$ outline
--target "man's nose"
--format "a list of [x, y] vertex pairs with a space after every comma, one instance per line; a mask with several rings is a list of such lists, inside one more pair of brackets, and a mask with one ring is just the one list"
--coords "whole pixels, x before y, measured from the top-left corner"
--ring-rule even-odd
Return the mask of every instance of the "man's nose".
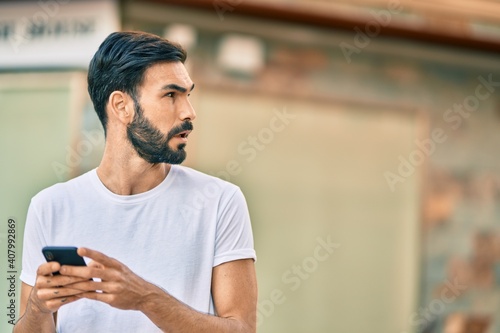
[[184, 121], [188, 120], [193, 121], [196, 117], [196, 113], [189, 100], [186, 100], [185, 106], [184, 104], [180, 115], [182, 121]]

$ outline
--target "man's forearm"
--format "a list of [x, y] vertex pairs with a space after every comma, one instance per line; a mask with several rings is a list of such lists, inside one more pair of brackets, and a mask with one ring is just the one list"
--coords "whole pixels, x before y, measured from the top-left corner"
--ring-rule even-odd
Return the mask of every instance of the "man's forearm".
[[31, 301], [29, 301], [25, 312], [23, 316], [18, 320], [13, 329], [12, 333], [56, 333], [54, 319], [52, 313], [45, 313], [40, 311], [33, 306]]
[[211, 333], [215, 332], [222, 333], [254, 333], [255, 329], [241, 320], [234, 318], [223, 318], [201, 313], [181, 302], [158, 287], [154, 286], [150, 294], [145, 297], [146, 299], [141, 305], [140, 310], [155, 324], [164, 332], [173, 333]]

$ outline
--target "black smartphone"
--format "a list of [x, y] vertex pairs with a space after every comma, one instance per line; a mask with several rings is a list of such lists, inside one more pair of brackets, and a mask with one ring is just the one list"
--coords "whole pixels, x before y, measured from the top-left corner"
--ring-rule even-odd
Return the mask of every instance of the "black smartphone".
[[[55, 261], [61, 265], [82, 266], [87, 266], [83, 258], [84, 257], [79, 256], [77, 252], [77, 247], [53, 246], [46, 246], [41, 250], [44, 256], [48, 262]], [[59, 272], [54, 272], [55, 275], [59, 274]]]

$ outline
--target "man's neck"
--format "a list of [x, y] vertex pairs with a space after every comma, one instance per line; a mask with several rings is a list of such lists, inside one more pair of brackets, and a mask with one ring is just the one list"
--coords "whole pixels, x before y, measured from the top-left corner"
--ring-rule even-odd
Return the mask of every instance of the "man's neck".
[[120, 159], [114, 158], [105, 152], [102, 160], [97, 170], [97, 174], [102, 183], [112, 192], [119, 195], [130, 195], [142, 193], [152, 189], [157, 186], [163, 181], [170, 171], [171, 165], [163, 163], [155, 164], [148, 163], [141, 158], [137, 156], [130, 158], [124, 158]]

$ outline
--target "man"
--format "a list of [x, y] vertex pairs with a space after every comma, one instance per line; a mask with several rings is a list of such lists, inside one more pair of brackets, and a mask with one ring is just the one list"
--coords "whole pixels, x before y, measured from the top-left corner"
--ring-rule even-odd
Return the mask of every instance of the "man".
[[[136, 32], [112, 33], [99, 48], [90, 64], [88, 78], [88, 90], [106, 134], [106, 145], [102, 160], [98, 168], [65, 183], [57, 184], [42, 191], [33, 198], [29, 208], [25, 232], [20, 311], [21, 316], [13, 332], [93, 332], [190, 332], [256, 332], [256, 281], [254, 267], [255, 254], [250, 223], [245, 200], [239, 188], [221, 180], [178, 165], [187, 156], [184, 149], [196, 115], [188, 98], [194, 86], [183, 64], [187, 55], [180, 47], [154, 35]], [[46, 263], [41, 252], [43, 246], [79, 246], [78, 253], [89, 261], [87, 266], [60, 266], [57, 262]]]

